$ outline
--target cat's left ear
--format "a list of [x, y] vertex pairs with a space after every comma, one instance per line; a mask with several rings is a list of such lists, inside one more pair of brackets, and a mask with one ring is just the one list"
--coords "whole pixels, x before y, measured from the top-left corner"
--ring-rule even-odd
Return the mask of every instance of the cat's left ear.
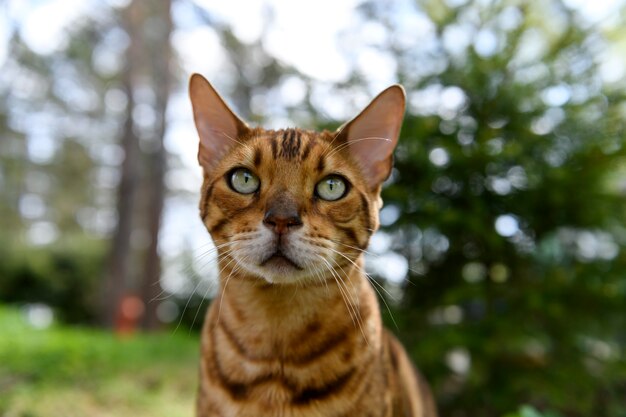
[[199, 162], [206, 172], [210, 172], [219, 161], [232, 147], [240, 142], [240, 138], [248, 132], [249, 128], [229, 107], [207, 80], [199, 74], [193, 74], [190, 79], [189, 86], [189, 92], [193, 110], [194, 119], [200, 140], [198, 155]]
[[378, 190], [383, 181], [388, 177], [391, 171], [393, 160], [392, 154], [397, 142], [405, 110], [406, 95], [404, 89], [401, 85], [396, 84], [383, 91], [357, 116], [339, 129], [341, 138], [349, 144], [350, 152], [359, 164], [371, 190]]

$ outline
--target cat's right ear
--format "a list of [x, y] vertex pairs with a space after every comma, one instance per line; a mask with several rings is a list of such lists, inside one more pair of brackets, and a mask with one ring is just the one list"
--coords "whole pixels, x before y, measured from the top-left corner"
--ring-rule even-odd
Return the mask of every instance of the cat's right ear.
[[194, 119], [200, 140], [198, 159], [205, 172], [210, 172], [231, 147], [239, 142], [238, 138], [244, 135], [250, 128], [232, 111], [211, 85], [202, 75], [196, 73], [191, 76], [189, 84], [189, 92], [193, 110]]

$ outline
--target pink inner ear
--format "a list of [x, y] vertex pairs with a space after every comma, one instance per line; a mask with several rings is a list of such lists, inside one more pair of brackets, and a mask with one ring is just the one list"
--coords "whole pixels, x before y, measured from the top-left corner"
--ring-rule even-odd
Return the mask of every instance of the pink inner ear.
[[200, 138], [200, 144], [198, 157], [201, 165], [206, 168], [213, 166], [215, 162], [222, 158], [236, 141], [237, 135], [237, 129], [230, 126], [226, 126], [222, 127], [218, 126], [214, 126], [203, 118], [200, 120], [196, 120], [196, 125]]
[[205, 78], [198, 74], [193, 74], [190, 80], [190, 94], [196, 127], [200, 138], [200, 144], [198, 156], [200, 163], [208, 173], [232, 146], [238, 143], [238, 138], [247, 128], [246, 124], [237, 117]]
[[354, 119], [346, 126], [347, 132], [347, 140], [350, 144], [350, 150], [361, 166], [368, 182], [374, 189], [387, 178], [391, 169], [391, 156], [397, 143], [405, 108], [405, 97], [403, 89], [399, 86], [392, 86], [380, 94]]
[[375, 162], [386, 159], [394, 148], [398, 132], [391, 128], [392, 123], [388, 121], [368, 117], [350, 129], [348, 139], [350, 141], [353, 152], [358, 153], [364, 162]]

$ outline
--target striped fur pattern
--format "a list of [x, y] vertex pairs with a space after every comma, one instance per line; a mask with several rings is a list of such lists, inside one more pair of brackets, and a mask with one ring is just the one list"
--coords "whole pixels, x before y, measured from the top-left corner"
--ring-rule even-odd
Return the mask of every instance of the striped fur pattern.
[[[199, 212], [219, 251], [220, 289], [207, 314], [202, 334], [200, 376], [197, 412], [198, 417], [258, 417], [262, 416], [305, 417], [359, 416], [386, 417], [396, 416], [435, 417], [436, 413], [427, 385], [419, 378], [400, 343], [383, 328], [375, 293], [363, 271], [363, 254], [372, 233], [377, 229], [380, 185], [367, 180], [363, 160], [355, 157], [345, 132], [316, 132], [297, 129], [271, 130], [251, 129], [237, 119], [228, 126], [226, 146], [213, 147], [215, 155], [204, 155], [212, 145], [203, 145], [200, 106], [205, 104], [195, 99], [192, 80], [192, 102], [201, 139], [200, 160], [205, 168]], [[335, 201], [326, 201], [315, 193], [316, 185], [329, 175], [338, 175], [346, 181], [346, 195]], [[247, 194], [237, 193], [229, 182], [233, 169], [245, 168], [259, 179], [259, 190]], [[268, 212], [296, 219], [281, 229], [267, 220]]]

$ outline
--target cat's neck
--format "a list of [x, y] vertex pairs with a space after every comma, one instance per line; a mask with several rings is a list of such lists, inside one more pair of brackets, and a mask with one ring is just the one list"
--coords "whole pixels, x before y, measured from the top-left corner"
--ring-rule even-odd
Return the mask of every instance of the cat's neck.
[[216, 300], [212, 318], [214, 322], [224, 321], [224, 325], [232, 327], [244, 337], [256, 340], [258, 351], [274, 349], [277, 353], [283, 348], [289, 348], [298, 338], [314, 336], [315, 332], [323, 333], [342, 329], [346, 332], [357, 333], [359, 338], [373, 339], [381, 325], [374, 293], [372, 288], [363, 275], [362, 260], [358, 259], [354, 266], [344, 268], [340, 271], [334, 271], [315, 284], [270, 284], [258, 277], [238, 272], [228, 271], [228, 267], [223, 270], [223, 275], [220, 279], [220, 292]]

